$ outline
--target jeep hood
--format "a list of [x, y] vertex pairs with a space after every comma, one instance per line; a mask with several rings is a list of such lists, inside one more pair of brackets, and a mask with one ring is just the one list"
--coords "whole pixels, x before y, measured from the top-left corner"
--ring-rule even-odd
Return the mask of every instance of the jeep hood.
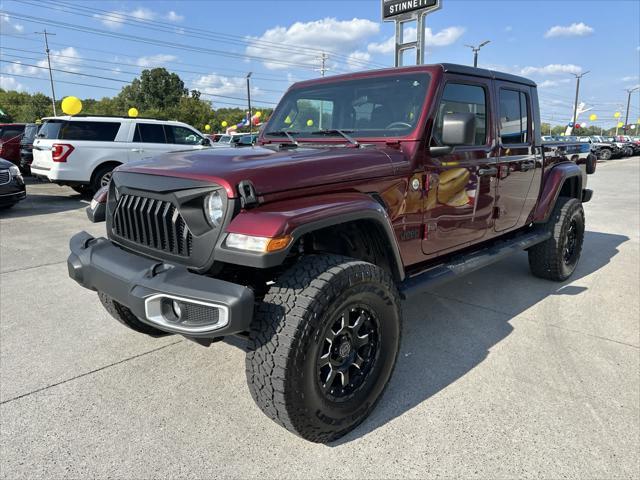
[[146, 160], [131, 162], [118, 168], [118, 171], [154, 175], [186, 178], [219, 184], [225, 188], [229, 196], [236, 196], [236, 185], [244, 179], [252, 182], [258, 194], [263, 195], [288, 190], [393, 175], [394, 169], [389, 156], [377, 148], [352, 148], [348, 147], [294, 148], [279, 151], [272, 148], [256, 147], [237, 148], [232, 147], [168, 153]]

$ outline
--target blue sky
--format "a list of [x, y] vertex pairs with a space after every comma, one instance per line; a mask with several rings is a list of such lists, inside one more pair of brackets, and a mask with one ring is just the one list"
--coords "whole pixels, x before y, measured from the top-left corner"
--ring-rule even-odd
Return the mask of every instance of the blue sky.
[[[200, 89], [218, 108], [242, 104], [245, 96], [244, 72], [254, 71], [253, 93], [259, 104], [272, 105], [292, 81], [318, 76], [321, 51], [327, 51], [329, 74], [393, 65], [392, 43], [393, 25], [380, 20], [380, 0], [198, 1], [155, 1], [2, 0], [0, 4], [1, 50], [0, 74], [2, 87], [50, 94], [45, 65], [42, 36], [32, 33], [46, 28], [57, 35], [49, 38], [54, 67], [72, 73], [54, 72], [58, 97], [73, 95], [84, 97], [112, 96], [145, 67], [165, 66], [179, 74], [188, 87]], [[465, 45], [492, 40], [480, 53], [480, 65], [528, 76], [540, 84], [543, 120], [565, 124], [570, 118], [575, 86], [574, 73], [591, 71], [583, 80], [580, 99], [591, 109], [580, 120], [612, 127], [614, 111], [624, 111], [627, 95], [624, 89], [640, 85], [640, 1], [493, 1], [443, 0], [443, 9], [427, 18], [427, 63], [446, 62], [469, 64], [473, 54]], [[630, 122], [640, 117], [640, 93], [633, 94]], [[598, 114], [597, 122], [587, 121], [590, 113]], [[95, 29], [100, 35], [78, 30]], [[85, 83], [88, 87], [63, 82]], [[82, 76], [78, 73], [106, 78]]]

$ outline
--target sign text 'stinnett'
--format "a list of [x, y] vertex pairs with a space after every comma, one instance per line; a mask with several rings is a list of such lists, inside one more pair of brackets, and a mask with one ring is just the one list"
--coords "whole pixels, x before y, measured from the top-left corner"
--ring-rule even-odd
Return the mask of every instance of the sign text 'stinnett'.
[[410, 13], [416, 11], [432, 8], [438, 5], [438, 0], [383, 0], [383, 19], [389, 19], [393, 17]]

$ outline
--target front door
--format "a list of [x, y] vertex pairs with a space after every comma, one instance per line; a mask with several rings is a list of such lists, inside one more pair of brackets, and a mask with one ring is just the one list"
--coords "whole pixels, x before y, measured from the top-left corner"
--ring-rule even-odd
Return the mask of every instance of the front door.
[[499, 177], [497, 190], [495, 232], [518, 228], [526, 222], [528, 213], [525, 208], [532, 186], [534, 178], [540, 174], [542, 166], [540, 157], [535, 149], [532, 131], [533, 120], [532, 116], [530, 88], [526, 86], [519, 87], [514, 85], [497, 82], [500, 139], [499, 160]]
[[431, 142], [432, 146], [441, 145], [442, 124], [444, 115], [448, 113], [473, 113], [476, 117], [476, 132], [474, 144], [456, 147], [451, 154], [436, 158], [427, 158], [427, 198], [425, 204], [423, 252], [428, 255], [445, 253], [449, 250], [481, 241], [493, 225], [493, 212], [496, 182], [498, 170], [493, 146], [490, 139], [494, 138], [490, 99], [491, 85], [489, 80], [450, 76], [444, 88], [436, 116]]

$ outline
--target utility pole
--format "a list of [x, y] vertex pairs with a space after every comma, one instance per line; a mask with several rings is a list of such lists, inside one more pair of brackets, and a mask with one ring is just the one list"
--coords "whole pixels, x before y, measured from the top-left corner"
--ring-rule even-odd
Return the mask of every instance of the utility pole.
[[[315, 69], [321, 73], [321, 77], [325, 77], [326, 72], [330, 69], [327, 66], [328, 55], [323, 51], [320, 58], [320, 63], [321, 65], [319, 69]], [[319, 127], [321, 131], [323, 127], [323, 120], [323, 102], [324, 101], [320, 100], [319, 121]]]
[[587, 75], [591, 71], [586, 71], [586, 72], [579, 74], [572, 73], [577, 79], [576, 90], [573, 118], [571, 130], [568, 134], [572, 134], [575, 127], [575, 125], [577, 121], [577, 117], [578, 103], [579, 95], [580, 81], [583, 76]]
[[51, 64], [50, 59], [50, 50], [48, 44], [48, 35], [55, 35], [55, 33], [47, 32], [46, 28], [41, 32], [35, 32], [36, 34], [40, 34], [44, 36], [45, 44], [45, 49], [47, 57], [48, 66], [52, 95], [52, 99], [53, 115], [57, 117], [56, 106], [56, 101], [54, 85], [52, 74]]
[[482, 47], [483, 47], [490, 43], [490, 40], [486, 41], [485, 41], [476, 47], [477, 46], [469, 45], [465, 45], [466, 47], [471, 48], [474, 54], [474, 67], [476, 67], [477, 69], [478, 63], [478, 54]]
[[624, 133], [626, 136], [627, 132], [629, 116], [630, 105], [632, 93], [640, 89], [640, 86], [632, 89], [628, 89], [626, 90], [628, 94], [628, 98], [626, 110], [626, 114], [624, 127]]
[[252, 75], [252, 72], [249, 72], [246, 77], [247, 87], [248, 111], [249, 110], [248, 114], [249, 118], [248, 117], [249, 123], [249, 134], [253, 133], [252, 132], [252, 109], [251, 102], [250, 83], [250, 79]]

